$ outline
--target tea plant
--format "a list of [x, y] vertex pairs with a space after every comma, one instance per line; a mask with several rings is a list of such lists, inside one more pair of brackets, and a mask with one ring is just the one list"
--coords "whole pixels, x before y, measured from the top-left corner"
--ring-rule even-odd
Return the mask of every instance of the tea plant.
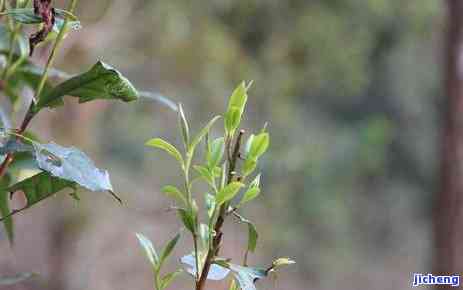
[[[261, 189], [261, 173], [255, 174], [259, 160], [269, 147], [269, 135], [265, 127], [258, 133], [249, 135], [245, 141], [245, 131], [239, 129], [247, 100], [247, 92], [250, 85], [243, 82], [231, 95], [227, 111], [224, 115], [224, 133], [222, 137], [211, 138], [210, 130], [221, 117], [217, 115], [195, 135], [191, 134], [190, 127], [181, 105], [178, 106], [178, 112], [183, 150], [178, 149], [168, 142], [159, 138], [149, 140], [145, 145], [161, 149], [173, 157], [180, 167], [183, 178], [182, 187], [167, 185], [160, 190], [177, 203], [174, 208], [185, 228], [192, 236], [192, 253], [185, 256], [180, 259], [186, 270], [194, 279], [196, 290], [205, 289], [206, 280], [224, 280], [230, 273], [234, 276], [229, 289], [254, 290], [257, 280], [263, 279], [280, 267], [294, 263], [292, 260], [285, 258], [275, 259], [271, 265], [265, 268], [248, 267], [248, 254], [256, 250], [258, 233], [253, 223], [240, 214], [240, 209], [259, 196]], [[154, 289], [159, 290], [166, 289], [175, 277], [183, 271], [181, 269], [161, 276], [162, 266], [171, 253], [181, 235], [175, 236], [158, 255], [151, 241], [141, 234], [136, 234], [152, 266], [154, 277]], [[223, 226], [226, 218], [231, 218], [247, 227], [248, 237], [247, 247], [244, 251], [242, 264], [237, 264], [219, 255], [225, 233]], [[193, 193], [196, 185], [200, 180], [206, 184], [208, 191], [201, 196]], [[197, 201], [202, 196], [206, 207], [200, 211]], [[194, 159], [201, 152], [202, 160]], [[201, 146], [202, 141], [206, 146]]]

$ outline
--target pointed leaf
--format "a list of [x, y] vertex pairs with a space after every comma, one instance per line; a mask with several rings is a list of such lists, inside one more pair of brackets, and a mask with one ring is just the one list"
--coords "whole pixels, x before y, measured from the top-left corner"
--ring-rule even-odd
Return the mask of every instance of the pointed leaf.
[[190, 145], [189, 146], [189, 151], [190, 153], [194, 151], [196, 147], [206, 135], [207, 134], [208, 134], [211, 128], [214, 124], [220, 117], [221, 116], [215, 116], [212, 120], [208, 122], [208, 123], [193, 139]]
[[196, 225], [195, 218], [191, 212], [184, 209], [178, 209], [178, 212], [183, 223], [186, 229], [187, 228], [191, 233], [195, 233], [196, 231]]
[[235, 197], [235, 196], [244, 185], [243, 183], [239, 182], [232, 182], [226, 186], [221, 190], [220, 190], [216, 196], [216, 200], [217, 206], [219, 206]]
[[154, 268], [157, 268], [159, 263], [159, 258], [155, 249], [151, 241], [141, 233], [136, 233], [136, 236], [145, 253], [146, 256]]
[[249, 157], [251, 159], [255, 159], [259, 158], [262, 154], [264, 154], [267, 149], [269, 145], [269, 134], [267, 133], [261, 133], [259, 134], [253, 138], [251, 146], [248, 153], [247, 158]]
[[230, 98], [228, 107], [227, 111], [225, 115], [225, 126], [226, 132], [232, 134], [239, 127], [241, 120], [242, 115], [247, 101], [247, 87], [244, 81], [235, 89]]
[[187, 149], [190, 139], [189, 126], [184, 113], [182, 104], [179, 104], [178, 107], [178, 114], [180, 126], [182, 130], [183, 141], [185, 145], [186, 150]]
[[160, 268], [162, 265], [169, 256], [175, 247], [177, 243], [180, 238], [180, 233], [178, 233], [172, 240], [171, 239], [163, 250], [161, 254], [159, 265]]
[[161, 191], [168, 196], [173, 198], [177, 200], [180, 203], [184, 205], [187, 205], [187, 201], [184, 195], [179, 189], [174, 186], [169, 185], [162, 188]]
[[157, 137], [146, 142], [145, 145], [148, 146], [158, 148], [163, 150], [172, 156], [180, 163], [183, 168], [184, 165], [184, 161], [182, 156], [178, 150], [172, 145], [166, 141]]
[[71, 96], [78, 97], [80, 103], [91, 101], [97, 99], [117, 99], [126, 102], [134, 101], [138, 99], [138, 92], [130, 82], [118, 71], [109, 65], [100, 61], [96, 64], [86, 73], [73, 77], [57, 86], [47, 93], [41, 95], [35, 109], [35, 112], [45, 107], [53, 107], [62, 104], [62, 97], [67, 95]]

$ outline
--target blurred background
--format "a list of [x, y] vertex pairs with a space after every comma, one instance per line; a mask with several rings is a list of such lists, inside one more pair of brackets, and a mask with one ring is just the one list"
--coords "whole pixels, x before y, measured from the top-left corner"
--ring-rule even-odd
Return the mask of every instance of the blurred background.
[[[445, 20], [443, 2], [431, 0], [411, 1], [389, 0], [220, 0], [198, 1], [174, 0], [80, 0], [77, 13], [84, 28], [69, 36], [58, 58], [57, 67], [69, 73], [83, 72], [99, 59], [111, 64], [124, 73], [138, 89], [156, 92], [183, 104], [194, 128], [198, 129], [214, 115], [224, 111], [229, 94], [241, 80], [253, 80], [244, 128], [257, 131], [268, 121], [272, 144], [263, 162], [263, 192], [258, 202], [245, 207], [243, 214], [254, 221], [260, 233], [257, 254], [249, 258], [252, 265], [267, 265], [276, 257], [292, 257], [298, 263], [282, 271], [276, 280], [259, 284], [260, 289], [409, 289], [412, 272], [430, 272], [432, 253], [432, 197], [437, 189], [437, 142], [442, 91], [441, 55]], [[11, 253], [2, 232], [0, 273], [37, 272], [41, 276], [13, 289], [88, 290], [153, 289], [150, 268], [135, 238], [135, 232], [142, 232], [159, 246], [173, 236], [181, 226], [172, 212], [166, 211], [171, 202], [158, 191], [164, 184], [182, 182], [176, 164], [166, 155], [142, 145], [151, 137], [163, 137], [179, 145], [176, 114], [158, 103], [146, 100], [129, 105], [112, 102], [94, 102], [79, 106], [70, 98], [64, 107], [39, 117], [31, 129], [47, 141], [52, 140], [66, 146], [75, 145], [90, 155], [99, 167], [109, 169], [116, 190], [126, 202], [122, 207], [105, 194], [84, 193], [79, 204], [64, 195], [50, 199], [16, 217], [16, 244]], [[238, 258], [246, 241], [246, 228], [228, 223], [223, 256]], [[171, 289], [191, 289], [189, 277], [183, 276]], [[187, 253], [189, 241], [187, 237], [175, 251], [176, 258]], [[43, 63], [47, 54], [46, 47], [37, 51], [35, 61]], [[208, 289], [225, 289], [226, 283], [210, 283]], [[64, 1], [56, 1], [56, 6], [65, 7]]]

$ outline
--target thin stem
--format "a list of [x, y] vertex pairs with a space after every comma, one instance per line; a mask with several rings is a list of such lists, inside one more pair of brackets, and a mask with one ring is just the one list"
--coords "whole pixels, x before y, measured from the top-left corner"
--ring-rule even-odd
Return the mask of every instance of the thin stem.
[[[227, 202], [222, 205], [219, 210], [219, 214], [214, 228], [215, 234], [212, 244], [212, 249], [208, 250], [205, 262], [199, 280], [196, 284], [196, 290], [203, 290], [205, 285], [210, 268], [215, 259], [219, 253], [223, 235], [222, 231], [222, 227], [226, 216], [229, 203]], [[242, 138], [245, 132], [241, 130], [238, 135], [236, 139], [235, 143], [233, 147], [231, 147], [232, 139], [231, 137], [227, 137], [226, 148], [228, 164], [227, 180], [227, 184], [231, 183], [235, 174], [236, 166], [239, 159]]]

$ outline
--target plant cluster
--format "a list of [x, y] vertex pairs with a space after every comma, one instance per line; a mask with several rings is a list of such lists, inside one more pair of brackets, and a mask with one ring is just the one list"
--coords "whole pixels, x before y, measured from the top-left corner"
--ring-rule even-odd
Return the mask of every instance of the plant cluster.
[[[0, 117], [2, 124], [0, 132], [0, 216], [10, 242], [14, 241], [14, 215], [19, 213], [65, 189], [69, 190], [70, 196], [79, 200], [78, 187], [91, 191], [106, 191], [122, 203], [121, 199], [115, 194], [107, 171], [97, 168], [88, 156], [75, 147], [64, 147], [53, 142], [43, 143], [38, 135], [29, 131], [29, 126], [38, 114], [63, 105], [63, 97], [68, 96], [77, 98], [80, 103], [101, 99], [128, 102], [136, 101], [144, 93], [137, 90], [126, 77], [110, 65], [99, 61], [86, 72], [72, 76], [53, 68], [55, 56], [67, 34], [81, 28], [81, 24], [74, 13], [78, 0], [71, 0], [66, 10], [55, 8], [51, 0], [0, 1], [0, 16], [4, 21], [0, 23], [0, 56], [2, 60], [0, 88], [10, 109], [1, 108]], [[262, 269], [247, 266], [248, 255], [256, 249], [258, 234], [255, 225], [240, 214], [240, 209], [258, 196], [261, 190], [260, 174], [254, 175], [259, 160], [269, 146], [269, 135], [264, 127], [260, 133], [250, 135], [245, 142], [245, 132], [239, 128], [247, 99], [247, 94], [250, 84], [242, 83], [232, 94], [227, 111], [224, 115], [224, 133], [222, 137], [212, 139], [211, 128], [221, 117], [214, 117], [196, 136], [190, 135], [190, 127], [181, 105], [174, 106], [178, 114], [184, 148], [179, 150], [166, 141], [158, 138], [150, 140], [145, 144], [164, 150], [176, 159], [181, 169], [184, 179], [182, 189], [169, 184], [161, 190], [176, 201], [175, 209], [186, 230], [190, 232], [193, 242], [192, 253], [180, 258], [187, 272], [194, 277], [196, 289], [203, 289], [207, 279], [222, 280], [231, 272], [235, 276], [229, 289], [255, 290], [255, 282], [267, 276], [281, 266], [293, 263], [290, 259], [283, 258], [275, 260], [269, 267]], [[229, 216], [248, 227], [248, 243], [241, 266], [219, 256], [224, 234], [223, 223]], [[176, 235], [158, 255], [149, 239], [140, 234], [136, 234], [151, 263], [154, 275], [154, 286], [156, 290], [166, 289], [181, 270], [162, 275], [160, 270], [171, 253], [182, 235]], [[47, 43], [51, 48], [45, 67], [35, 64], [31, 58], [36, 46]], [[195, 184], [202, 181], [208, 186], [208, 192], [203, 195], [205, 206], [201, 211], [197, 203], [198, 195], [194, 194]], [[11, 209], [10, 202], [15, 192], [22, 192], [26, 198], [26, 204], [18, 209]], [[11, 285], [29, 277], [26, 272], [16, 276], [0, 278], [0, 285]], [[22, 103], [26, 103], [27, 110], [18, 127], [10, 125], [13, 115], [20, 113]], [[24, 26], [35, 27], [37, 31], [28, 37], [25, 31]], [[27, 90], [34, 92], [28, 103], [24, 95]], [[202, 152], [203, 161], [197, 163], [195, 156]], [[172, 104], [167, 100], [160, 100], [167, 104]]]

